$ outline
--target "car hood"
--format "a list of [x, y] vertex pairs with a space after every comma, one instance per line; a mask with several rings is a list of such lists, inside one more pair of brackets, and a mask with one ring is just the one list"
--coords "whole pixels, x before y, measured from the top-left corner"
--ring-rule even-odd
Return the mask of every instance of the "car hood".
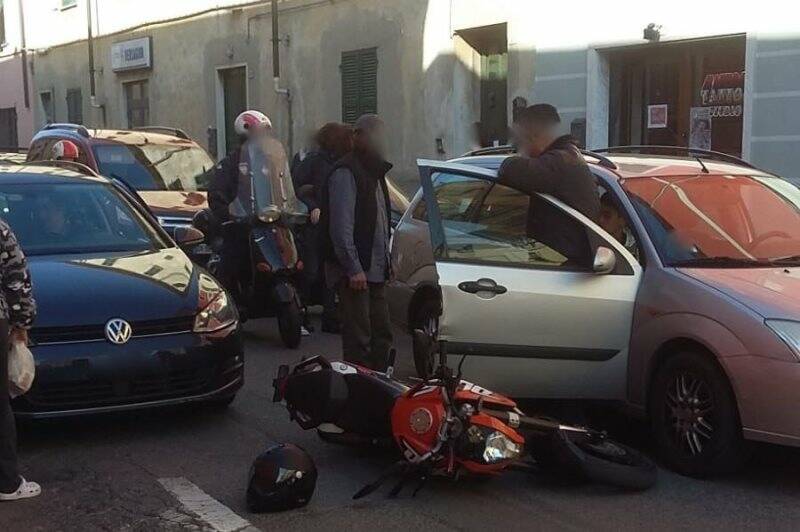
[[203, 192], [163, 191], [137, 191], [140, 196], [156, 216], [169, 216], [185, 218], [192, 218], [195, 213], [207, 207], [207, 194]]
[[105, 324], [111, 318], [119, 317], [131, 321], [148, 321], [194, 315], [198, 306], [197, 269], [181, 250], [175, 248], [149, 252], [58, 256], [37, 256], [28, 258], [38, 313], [34, 327], [56, 327]]
[[800, 316], [800, 268], [747, 268], [727, 269], [705, 268], [681, 268], [679, 271], [710, 286], [719, 290], [766, 318], [799, 320]]

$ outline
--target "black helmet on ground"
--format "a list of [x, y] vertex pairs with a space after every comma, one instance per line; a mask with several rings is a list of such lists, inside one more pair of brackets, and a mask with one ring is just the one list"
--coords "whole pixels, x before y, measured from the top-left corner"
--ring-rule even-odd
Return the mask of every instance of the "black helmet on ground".
[[309, 502], [315, 489], [317, 470], [311, 457], [300, 447], [288, 443], [274, 445], [256, 458], [250, 471], [247, 493], [247, 502], [249, 510], [254, 513], [283, 511], [304, 506]]

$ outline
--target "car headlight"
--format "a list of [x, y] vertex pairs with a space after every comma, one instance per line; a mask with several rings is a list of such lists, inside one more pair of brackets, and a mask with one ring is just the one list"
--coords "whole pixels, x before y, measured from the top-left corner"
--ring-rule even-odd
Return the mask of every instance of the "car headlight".
[[269, 224], [277, 222], [281, 216], [281, 210], [275, 205], [269, 205], [259, 210], [258, 214], [258, 218], [261, 222]]
[[522, 450], [522, 446], [514, 442], [504, 434], [498, 431], [494, 431], [486, 438], [485, 447], [483, 453], [483, 461], [490, 464], [506, 460], [513, 460], [519, 457]]
[[765, 324], [786, 344], [797, 358], [800, 362], [800, 322], [785, 320], [776, 320], [771, 319], [765, 320]]
[[229, 297], [225, 291], [221, 290], [213, 296], [208, 304], [199, 311], [195, 319], [194, 328], [194, 332], [199, 333], [213, 333], [227, 330], [237, 323], [238, 317], [234, 304], [230, 301]]

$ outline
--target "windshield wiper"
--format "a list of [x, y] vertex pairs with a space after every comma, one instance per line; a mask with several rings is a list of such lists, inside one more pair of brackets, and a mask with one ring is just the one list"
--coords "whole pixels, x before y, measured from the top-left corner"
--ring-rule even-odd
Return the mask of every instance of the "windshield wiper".
[[745, 268], [768, 267], [775, 266], [776, 262], [768, 260], [741, 258], [733, 257], [720, 256], [716, 257], [699, 257], [676, 261], [671, 264], [675, 267], [709, 267], [732, 268]]

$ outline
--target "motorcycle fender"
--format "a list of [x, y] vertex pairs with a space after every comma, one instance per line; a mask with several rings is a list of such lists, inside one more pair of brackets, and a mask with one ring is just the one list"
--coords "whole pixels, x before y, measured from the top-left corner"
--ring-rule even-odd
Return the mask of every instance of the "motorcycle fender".
[[272, 288], [273, 299], [276, 303], [283, 304], [287, 304], [296, 301], [297, 297], [295, 288], [288, 281], [280, 280], [275, 282]]

